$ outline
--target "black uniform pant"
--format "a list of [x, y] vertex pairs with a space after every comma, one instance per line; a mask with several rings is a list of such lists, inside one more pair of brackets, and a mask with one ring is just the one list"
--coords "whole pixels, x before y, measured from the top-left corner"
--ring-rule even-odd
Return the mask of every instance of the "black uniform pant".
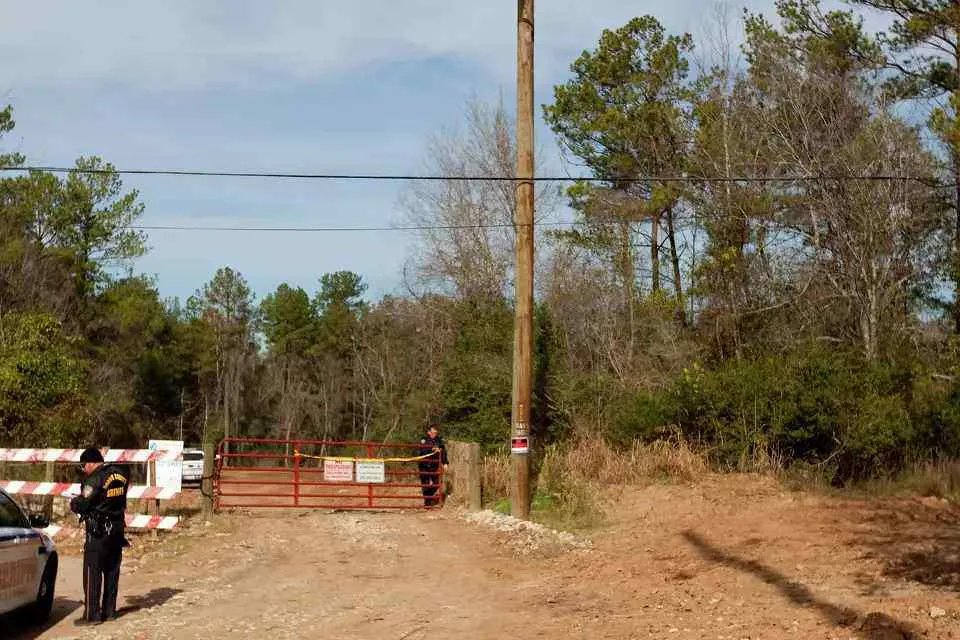
[[436, 495], [440, 485], [439, 467], [429, 466], [424, 465], [420, 467], [420, 476], [421, 488], [424, 499], [424, 504], [428, 507], [433, 506], [439, 503], [439, 497]]
[[88, 532], [84, 549], [83, 585], [84, 591], [84, 618], [89, 621], [105, 620], [115, 615], [122, 556], [123, 538], [122, 532], [115, 532], [98, 538]]

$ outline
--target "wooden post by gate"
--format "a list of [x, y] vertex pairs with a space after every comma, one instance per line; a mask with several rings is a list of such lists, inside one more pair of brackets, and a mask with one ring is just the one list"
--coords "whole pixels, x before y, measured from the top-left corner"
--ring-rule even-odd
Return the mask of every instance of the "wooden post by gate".
[[203, 475], [201, 479], [202, 511], [205, 520], [209, 520], [214, 511], [214, 484], [213, 479], [216, 466], [216, 447], [212, 444], [204, 444], [204, 460]]

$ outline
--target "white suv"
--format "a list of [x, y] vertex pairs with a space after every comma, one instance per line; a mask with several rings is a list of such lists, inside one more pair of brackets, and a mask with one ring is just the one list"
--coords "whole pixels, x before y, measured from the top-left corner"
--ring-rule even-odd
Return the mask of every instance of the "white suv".
[[53, 540], [39, 529], [48, 525], [40, 516], [28, 517], [13, 499], [0, 489], [0, 615], [23, 608], [34, 623], [41, 624], [48, 620], [52, 607], [58, 567], [58, 558]]
[[203, 477], [204, 463], [204, 453], [202, 449], [184, 449], [182, 453], [182, 481], [185, 483], [200, 483]]

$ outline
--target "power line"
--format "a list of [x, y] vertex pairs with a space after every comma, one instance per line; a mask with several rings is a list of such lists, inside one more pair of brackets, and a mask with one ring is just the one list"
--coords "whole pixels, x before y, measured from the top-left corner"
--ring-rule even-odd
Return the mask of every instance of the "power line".
[[[301, 227], [263, 227], [241, 226], [203, 226], [181, 225], [130, 225], [123, 228], [133, 230], [156, 231], [195, 231], [278, 232], [335, 232], [400, 231], [447, 230], [470, 229], [507, 228], [518, 226], [512, 223], [493, 223], [489, 224], [441, 225], [391, 226], [347, 227], [319, 227], [315, 226]], [[572, 226], [580, 223], [574, 221], [552, 221], [548, 222], [537, 222], [533, 225], [539, 227], [550, 226]]]
[[[293, 233], [308, 232], [374, 232], [452, 230], [515, 228], [530, 226], [537, 228], [548, 227], [592, 226], [617, 225], [625, 223], [636, 224], [647, 221], [639, 219], [616, 219], [592, 217], [580, 220], [536, 221], [531, 225], [512, 223], [494, 223], [381, 226], [249, 226], [227, 225], [125, 225], [123, 229], [146, 231], [186, 231], [209, 232], [289, 232]], [[705, 217], [687, 214], [681, 217], [698, 220]]]
[[457, 181], [516, 182], [520, 181], [547, 182], [608, 182], [631, 183], [665, 182], [670, 183], [725, 183], [748, 182], [770, 183], [785, 182], [839, 181], [914, 181], [936, 186], [948, 187], [953, 185], [924, 176], [881, 174], [868, 174], [864, 175], [842, 174], [768, 176], [640, 176], [629, 178], [610, 179], [587, 176], [539, 176], [523, 179], [507, 176], [377, 174], [343, 173], [255, 172], [164, 169], [106, 169], [48, 166], [21, 165], [0, 167], [1, 172], [28, 172], [32, 171], [69, 174], [110, 174], [125, 175], [215, 177], [279, 179], [298, 179], [340, 181]]

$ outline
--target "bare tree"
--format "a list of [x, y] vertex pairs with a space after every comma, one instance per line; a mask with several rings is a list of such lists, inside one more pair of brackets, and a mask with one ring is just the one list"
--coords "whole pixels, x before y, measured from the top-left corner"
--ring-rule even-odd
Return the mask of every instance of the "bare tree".
[[[758, 17], [748, 19], [748, 54], [752, 67], [731, 84], [721, 77], [701, 107], [699, 157], [701, 171], [730, 175], [731, 170], [774, 179], [762, 185], [705, 184], [698, 197], [710, 241], [701, 273], [711, 278], [703, 286], [712, 296], [712, 311], [731, 318], [737, 353], [744, 321], [763, 319], [752, 327], [753, 340], [769, 344], [810, 337], [859, 343], [868, 359], [879, 357], [883, 337], [903, 336], [920, 286], [933, 278], [943, 219], [933, 184], [936, 162], [924, 148], [917, 132], [892, 115], [869, 80], [869, 69], [861, 68], [823, 43], [826, 36], [793, 37], [779, 34]], [[878, 175], [912, 177], [920, 180], [855, 179]]]
[[[493, 108], [473, 99], [467, 105], [464, 131], [445, 131], [433, 137], [427, 150], [426, 169], [428, 174], [451, 177], [443, 180], [415, 182], [402, 198], [403, 226], [415, 227], [419, 242], [416, 253], [412, 258], [416, 283], [427, 289], [439, 289], [463, 298], [477, 297], [496, 298], [509, 294], [513, 265], [514, 237], [513, 218], [516, 204], [515, 163], [514, 125], [501, 104]], [[537, 198], [537, 219], [541, 220], [551, 212], [556, 202], [555, 187], [546, 186], [538, 191]], [[467, 180], [455, 178], [495, 176], [499, 180]]]
[[844, 328], [850, 337], [860, 342], [865, 357], [871, 361], [880, 355], [882, 343], [902, 337], [910, 325], [920, 285], [934, 279], [941, 247], [945, 246], [945, 211], [930, 184], [934, 183], [935, 165], [933, 158], [921, 145], [917, 133], [888, 115], [882, 115], [865, 125], [855, 141], [837, 154], [847, 166], [856, 167], [865, 175], [928, 176], [929, 182], [914, 180], [859, 180], [843, 183], [818, 183], [810, 195], [804, 230], [816, 253], [817, 272], [829, 294], [838, 300], [850, 319]]

